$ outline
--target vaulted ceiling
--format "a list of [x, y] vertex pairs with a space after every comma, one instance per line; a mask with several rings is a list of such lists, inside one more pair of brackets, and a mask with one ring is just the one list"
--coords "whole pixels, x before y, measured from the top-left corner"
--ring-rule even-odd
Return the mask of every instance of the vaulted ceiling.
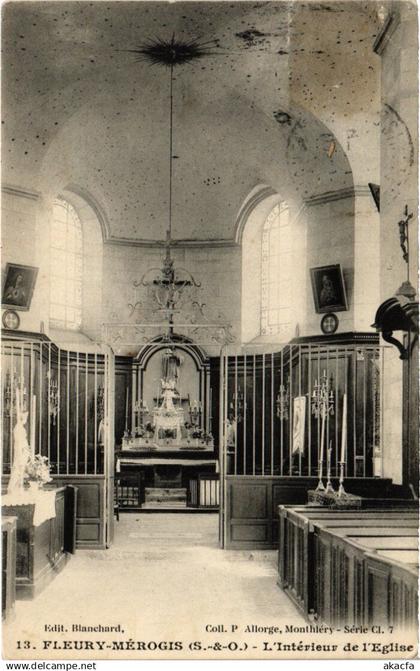
[[266, 183], [295, 203], [314, 194], [353, 185], [352, 144], [355, 134], [370, 136], [377, 126], [379, 62], [371, 48], [380, 23], [377, 2], [172, 2], [62, 2], [8, 3], [3, 9], [3, 177], [7, 183], [37, 190], [50, 197], [71, 184], [80, 186], [101, 205], [112, 237], [130, 240], [162, 240], [168, 221], [169, 139], [169, 69], [140, 60], [130, 51], [154, 38], [209, 41], [209, 55], [174, 69], [174, 179], [173, 236], [180, 239], [232, 239], [237, 213], [253, 186]]

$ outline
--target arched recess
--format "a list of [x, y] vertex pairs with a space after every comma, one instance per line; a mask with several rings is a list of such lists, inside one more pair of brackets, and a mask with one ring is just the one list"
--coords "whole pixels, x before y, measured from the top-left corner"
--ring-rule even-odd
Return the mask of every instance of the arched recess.
[[189, 338], [186, 336], [173, 333], [171, 337], [171, 341], [168, 343], [166, 336], [156, 336], [151, 342], [140, 349], [134, 360], [139, 364], [140, 368], [144, 369], [147, 365], [149, 358], [158, 350], [162, 349], [162, 347], [168, 347], [173, 345], [188, 352], [195, 362], [197, 370], [198, 370], [208, 363], [208, 357], [204, 349], [196, 344]]
[[83, 245], [82, 303], [82, 321], [81, 332], [93, 340], [97, 340], [102, 318], [102, 281], [104, 232], [106, 235], [106, 220], [101, 214], [101, 209], [95, 204], [95, 200], [83, 190], [74, 185], [70, 185], [60, 191], [57, 195], [72, 205], [76, 212], [82, 225]]
[[255, 188], [246, 200], [240, 212], [236, 228], [236, 238], [242, 247], [242, 261], [241, 274], [242, 278], [241, 307], [241, 340], [245, 343], [251, 341], [260, 336], [261, 297], [261, 279], [262, 269], [261, 246], [262, 229], [266, 218], [272, 209], [281, 199], [280, 194], [270, 187], [265, 185]]
[[181, 403], [186, 401], [187, 407], [194, 401], [198, 401], [203, 409], [202, 425], [209, 433], [211, 429], [210, 384], [210, 363], [205, 351], [188, 337], [177, 334], [172, 334], [170, 342], [163, 336], [157, 336], [148, 344], [141, 348], [133, 362], [133, 408], [141, 399], [150, 408], [154, 407], [159, 391], [162, 374], [161, 367], [163, 352], [169, 348], [173, 349], [182, 359], [178, 389], [181, 395]]
[[[242, 343], [256, 342], [277, 344], [289, 341], [295, 334], [295, 328], [305, 297], [305, 264], [301, 262], [305, 251], [305, 227], [300, 220], [299, 214], [280, 193], [265, 184], [255, 188], [245, 202], [238, 216], [236, 232], [236, 240], [241, 245], [242, 255], [241, 282], [242, 286], [241, 297], [241, 337]], [[263, 252], [262, 248], [263, 230], [268, 217], [275, 206], [283, 202], [288, 206], [290, 225], [280, 233], [291, 237], [286, 240], [292, 271], [290, 279], [293, 299], [287, 298], [285, 304], [275, 306], [286, 308], [290, 317], [290, 325], [279, 330], [277, 335], [265, 335], [262, 330], [261, 318], [262, 308]]]
[[73, 206], [77, 209], [77, 204], [79, 210], [83, 210], [83, 208], [87, 208], [90, 210], [89, 217], [90, 222], [93, 218], [100, 227], [103, 242], [106, 242], [110, 236], [110, 232], [108, 218], [103, 207], [91, 193], [77, 184], [72, 183], [67, 185], [64, 191], [68, 195], [64, 196], [70, 201], [74, 200]]

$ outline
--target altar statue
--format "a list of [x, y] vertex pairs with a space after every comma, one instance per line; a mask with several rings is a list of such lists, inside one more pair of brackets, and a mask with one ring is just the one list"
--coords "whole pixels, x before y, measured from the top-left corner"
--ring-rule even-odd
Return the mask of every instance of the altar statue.
[[28, 443], [25, 425], [28, 417], [28, 412], [21, 409], [20, 402], [20, 391], [17, 387], [16, 392], [16, 424], [13, 431], [13, 462], [8, 487], [8, 494], [16, 493], [23, 490], [26, 467], [31, 458], [31, 451]]
[[175, 397], [176, 399], [179, 395], [175, 388], [175, 380], [171, 379], [167, 380], [161, 378], [162, 397], [162, 401], [161, 408], [171, 412], [175, 411], [175, 407], [173, 402]]
[[183, 362], [183, 358], [177, 354], [175, 348], [169, 348], [165, 350], [162, 359], [162, 374], [163, 378], [166, 382], [173, 380], [175, 383], [175, 387], [178, 382], [179, 376], [179, 369]]

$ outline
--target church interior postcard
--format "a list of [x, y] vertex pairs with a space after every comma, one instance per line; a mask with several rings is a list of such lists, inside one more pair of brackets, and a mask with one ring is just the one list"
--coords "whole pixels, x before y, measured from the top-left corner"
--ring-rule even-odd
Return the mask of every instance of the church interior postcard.
[[418, 642], [419, 432], [418, 391], [418, 7], [410, 0], [197, 0], [169, 2], [148, 0], [12, 0], [2, 4], [2, 584], [3, 660], [382, 660], [415, 660]]

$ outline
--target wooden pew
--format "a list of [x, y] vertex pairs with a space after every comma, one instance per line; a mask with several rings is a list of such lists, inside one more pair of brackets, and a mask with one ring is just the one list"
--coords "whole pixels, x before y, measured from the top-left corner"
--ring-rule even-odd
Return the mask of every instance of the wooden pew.
[[[385, 509], [349, 511], [335, 511], [316, 506], [280, 506], [279, 559], [279, 586], [283, 588], [307, 618], [315, 618], [330, 625], [379, 623], [414, 626], [416, 613], [415, 600], [416, 596], [418, 511], [411, 508]], [[392, 588], [395, 593], [393, 599], [389, 593]], [[398, 615], [400, 607], [405, 616]]]

